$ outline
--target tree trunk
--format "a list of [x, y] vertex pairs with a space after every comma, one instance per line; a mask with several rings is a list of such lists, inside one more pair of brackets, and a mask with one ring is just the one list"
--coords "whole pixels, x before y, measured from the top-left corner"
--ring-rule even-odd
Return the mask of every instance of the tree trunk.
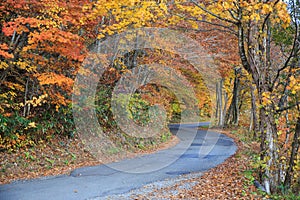
[[288, 169], [287, 169], [285, 178], [284, 185], [286, 189], [290, 188], [291, 184], [292, 177], [292, 173], [294, 169], [293, 169], [295, 165], [295, 160], [299, 151], [300, 137], [300, 117], [298, 117], [295, 131], [292, 144], [292, 147], [290, 159]]
[[272, 107], [269, 105], [260, 110], [260, 123], [261, 145], [261, 160], [265, 161], [266, 166], [262, 168], [261, 178], [262, 180], [267, 193], [270, 194], [271, 192], [276, 190], [276, 186], [278, 185], [279, 181], [279, 170], [277, 160], [278, 160], [277, 143], [277, 129], [276, 127], [274, 115]]
[[239, 115], [239, 86], [240, 82], [239, 78], [240, 70], [242, 69], [238, 68], [235, 68], [235, 76], [234, 80], [233, 95], [232, 100], [230, 106], [226, 115], [225, 121], [226, 125], [238, 125]]
[[250, 87], [251, 93], [251, 119], [250, 124], [249, 131], [253, 131], [253, 137], [256, 138], [257, 136], [258, 130], [259, 126], [258, 128], [257, 112], [256, 101], [256, 97], [254, 91], [255, 89], [252, 84]]
[[228, 101], [228, 95], [226, 91], [224, 93], [224, 103], [223, 112], [223, 116], [222, 121], [223, 119], [222, 126], [224, 126], [225, 122], [225, 117]]
[[219, 113], [219, 98], [218, 100], [219, 96], [219, 91], [218, 93], [219, 89], [219, 82], [217, 82], [216, 85], [216, 109], [215, 118], [218, 119]]
[[[223, 127], [224, 125], [224, 109], [226, 112], [226, 107], [223, 108], [223, 81], [225, 80], [221, 79], [219, 83], [217, 83], [217, 115], [215, 116], [218, 116], [218, 125], [219, 127]], [[225, 99], [225, 107], [226, 105], [226, 96], [224, 97]]]

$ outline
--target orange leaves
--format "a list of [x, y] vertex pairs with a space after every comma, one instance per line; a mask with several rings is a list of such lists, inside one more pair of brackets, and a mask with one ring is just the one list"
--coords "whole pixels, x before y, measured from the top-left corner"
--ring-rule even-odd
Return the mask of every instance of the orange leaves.
[[65, 76], [61, 74], [57, 74], [53, 72], [47, 72], [49, 73], [44, 73], [37, 75], [37, 77], [41, 85], [49, 85], [49, 84], [53, 85], [57, 85], [61, 87], [65, 87], [66, 86], [71, 87], [73, 83], [73, 81], [72, 79]]
[[[57, 74], [53, 72], [49, 72], [47, 73], [37, 74], [37, 79], [38, 79], [41, 86], [45, 86], [48, 85], [49, 87], [46, 91], [51, 99], [51, 103], [58, 105], [56, 106], [63, 105], [67, 105], [67, 103], [71, 100], [67, 99], [64, 95], [62, 95], [60, 91], [55, 89], [55, 85], [61, 88], [68, 94], [72, 91], [73, 81], [74, 83], [73, 79], [69, 78], [62, 74]], [[40, 101], [36, 100], [36, 102], [42, 102], [42, 100], [46, 97], [40, 96], [42, 97]], [[48, 89], [51, 88], [50, 90]]]
[[[9, 9], [15, 10], [21, 12], [24, 10], [29, 11], [27, 10], [31, 10], [29, 9], [33, 7], [30, 7], [28, 1], [20, 0], [6, 0], [6, 4]], [[40, 0], [30, 0], [30, 4], [34, 5], [38, 5], [42, 3], [41, 2]]]
[[17, 34], [21, 34], [24, 32], [30, 32], [29, 26], [32, 28], [38, 28], [42, 25], [41, 24], [45, 23], [45, 21], [34, 18], [28, 17], [19, 17], [11, 21], [6, 23], [5, 22], [2, 30], [5, 35], [8, 36], [12, 36], [15, 30]]
[[[5, 57], [3, 58], [9, 59], [14, 57], [13, 54], [9, 53], [8, 52], [9, 48], [7, 44], [3, 43], [5, 44], [0, 44], [0, 56]], [[2, 61], [0, 64], [0, 69], [2, 68], [6, 68], [3, 66], [1, 67], [2, 63], [1, 65]]]
[[[80, 55], [80, 51], [79, 49], [83, 50], [83, 45], [80, 36], [71, 29], [67, 29], [66, 25], [70, 27], [71, 24], [59, 15], [65, 16], [69, 14], [67, 5], [61, 4], [57, 1], [58, 2], [53, 1], [45, 2], [36, 5], [32, 5], [32, 10], [37, 12], [32, 13], [32, 16], [26, 16], [30, 14], [26, 12], [26, 15], [21, 15], [14, 19], [11, 19], [11, 21], [4, 23], [2, 31], [6, 36], [13, 36], [14, 32], [15, 32], [19, 38], [23, 33], [29, 33], [28, 42], [29, 45], [25, 47], [24, 51], [35, 50], [38, 46], [42, 45], [45, 49], [41, 50], [48, 50], [52, 53], [60, 53], [67, 57], [71, 59], [82, 61], [83, 57]], [[74, 13], [72, 13], [72, 17], [68, 17], [74, 19], [73, 23], [79, 22], [80, 15], [76, 17]], [[8, 55], [0, 51], [0, 55], [3, 54], [7, 57]], [[14, 2], [17, 4], [21, 4], [20, 1]], [[74, 6], [68, 5], [72, 8], [72, 10]], [[82, 9], [78, 6], [79, 11]], [[53, 46], [53, 48], [45, 48]], [[50, 41], [53, 45], [49, 44]]]
[[61, 55], [66, 57], [66, 58], [75, 60], [79, 61], [83, 61], [85, 52], [84, 50], [84, 46], [82, 40], [78, 35], [63, 31], [57, 28], [52, 28], [52, 29], [41, 31], [43, 32], [35, 32], [31, 33], [29, 38], [28, 41], [29, 45], [23, 49], [25, 50], [23, 51], [36, 50], [37, 48], [40, 50], [46, 51], [52, 53], [58, 53]]

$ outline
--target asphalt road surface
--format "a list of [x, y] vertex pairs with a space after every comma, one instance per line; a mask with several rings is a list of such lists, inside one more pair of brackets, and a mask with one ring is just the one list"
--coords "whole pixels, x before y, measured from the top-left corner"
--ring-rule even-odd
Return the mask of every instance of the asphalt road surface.
[[139, 188], [146, 184], [177, 177], [183, 174], [187, 174], [195, 172], [203, 172], [223, 162], [225, 159], [234, 154], [237, 148], [232, 139], [224, 135], [210, 131], [198, 130], [198, 126], [207, 126], [209, 123], [195, 123], [191, 124], [176, 124], [170, 125], [170, 130], [180, 138], [180, 142], [176, 146], [156, 153], [105, 165], [80, 168], [75, 170], [69, 175], [54, 176], [25, 181], [18, 181], [10, 184], [0, 185], [0, 200], [61, 200], [90, 199], [125, 193], [131, 190]]

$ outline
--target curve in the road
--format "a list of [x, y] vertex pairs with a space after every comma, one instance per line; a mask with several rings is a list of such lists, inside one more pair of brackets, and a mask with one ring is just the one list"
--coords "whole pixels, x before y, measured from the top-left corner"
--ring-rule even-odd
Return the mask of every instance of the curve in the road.
[[[156, 153], [105, 165], [80, 168], [74, 171], [68, 176], [66, 175], [42, 178], [28, 181], [21, 181], [0, 186], [0, 200], [35, 200], [48, 199], [63, 200], [86, 199], [116, 194], [121, 194], [140, 187], [146, 184], [171, 178], [188, 173], [205, 171], [223, 162], [225, 159], [234, 154], [237, 148], [233, 140], [227, 136], [214, 132], [208, 132], [204, 130], [198, 130], [198, 126], [207, 126], [209, 123], [193, 123], [189, 124], [176, 124], [170, 125], [170, 130], [179, 137], [181, 141], [174, 147]], [[164, 163], [164, 165], [159, 164]]]

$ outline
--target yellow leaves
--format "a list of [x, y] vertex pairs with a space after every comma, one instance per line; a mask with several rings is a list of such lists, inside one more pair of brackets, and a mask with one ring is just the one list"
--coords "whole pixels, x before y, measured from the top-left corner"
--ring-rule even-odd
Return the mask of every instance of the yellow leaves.
[[66, 14], [67, 12], [66, 8], [59, 5], [59, 2], [51, 1], [53, 2], [45, 4], [45, 6], [42, 10], [42, 13], [49, 19], [48, 21], [49, 23], [45, 26], [51, 27], [55, 27], [57, 28], [63, 24], [64, 24], [63, 20], [60, 15], [62, 15], [62, 13]]
[[272, 20], [274, 24], [275, 23], [279, 23], [282, 22], [282, 24], [283, 28], [287, 28], [290, 24], [291, 20], [289, 13], [287, 9], [287, 4], [285, 2], [281, 1], [279, 1], [274, 7], [274, 8], [276, 15], [274, 15]]
[[87, 5], [83, 5], [82, 10], [82, 12], [86, 13], [86, 12], [92, 8], [92, 4], [88, 5], [90, 4], [85, 4]]
[[294, 95], [298, 92], [300, 91], [300, 81], [298, 77], [297, 79], [293, 76], [290, 77], [290, 82], [287, 88], [289, 90], [290, 90], [293, 95]]
[[282, 28], [287, 28], [290, 24], [291, 21], [290, 16], [287, 12], [286, 10], [279, 10], [278, 13], [278, 18], [283, 22], [282, 26], [284, 27]]
[[35, 122], [30, 122], [26, 128], [24, 129], [26, 130], [30, 128], [36, 128], [36, 126]]
[[[34, 107], [41, 106], [42, 104], [47, 102], [46, 99], [48, 96], [49, 95], [45, 94], [43, 95], [42, 95], [37, 98], [38, 97], [34, 97], [30, 100], [27, 100], [25, 103], [25, 105], [32, 105]], [[24, 106], [21, 102], [20, 106]]]
[[[105, 33], [109, 35], [113, 35], [115, 32], [109, 28], [106, 29], [102, 31], [102, 35], [105, 34]], [[113, 27], [116, 29], [118, 29], [118, 26]], [[99, 36], [101, 35], [100, 33]]]
[[272, 12], [273, 10], [272, 6], [269, 4], [263, 4], [262, 6], [261, 13], [265, 15], [266, 14], [268, 14]]
[[4, 81], [3, 83], [5, 86], [11, 90], [19, 91], [23, 92], [24, 90], [24, 86], [17, 83], [10, 82], [8, 81]]
[[[233, 20], [231, 14], [229, 13], [235, 9], [235, 7], [232, 0], [228, 0], [230, 1], [219, 0], [218, 3], [214, 4], [210, 4], [209, 6], [201, 5], [211, 12], [221, 17], [221, 18]], [[206, 15], [206, 19], [207, 18], [210, 20], [212, 20], [214, 17], [210, 15]]]
[[55, 109], [58, 113], [60, 106], [61, 105], [56, 105], [55, 108]]
[[6, 62], [2, 61], [0, 63], [0, 71], [1, 69], [5, 70], [7, 67], [8, 69], [8, 65], [9, 66]]
[[165, 3], [160, 3], [159, 5], [160, 9], [164, 11], [166, 14], [168, 11], [168, 9]]
[[270, 97], [270, 92], [265, 92], [261, 95], [264, 97], [269, 99]]
[[241, 7], [243, 8], [247, 7], [245, 8], [249, 7], [249, 3], [246, 1], [241, 1], [240, 4]]
[[279, 19], [284, 23], [282, 24], [283, 28], [287, 28], [290, 24], [291, 20], [290, 16], [288, 12], [286, 3], [282, 2], [281, 2], [277, 5], [278, 15]]
[[[293, 168], [294, 172], [299, 172], [300, 170], [300, 157], [298, 154], [297, 157], [294, 162], [295, 164]], [[295, 179], [299, 178], [300, 174], [299, 176], [299, 173], [294, 173], [294, 175], [293, 175]]]
[[180, 17], [175, 15], [171, 17], [168, 19], [168, 24], [172, 25], [176, 25], [177, 24], [181, 21], [184, 20]]
[[204, 14], [202, 10], [198, 7], [193, 6], [189, 5], [183, 5], [185, 6], [178, 4], [180, 5], [176, 5], [177, 9], [182, 12], [187, 13], [188, 13], [192, 16], [195, 17], [199, 17], [197, 18], [201, 17], [202, 14]]
[[253, 10], [255, 10], [256, 11], [261, 9], [261, 7], [262, 3], [257, 3], [253, 5]]
[[36, 72], [37, 67], [33, 65], [26, 60], [23, 60], [19, 59], [19, 61], [15, 62], [12, 63], [20, 69], [24, 70], [28, 72]]
[[105, 34], [101, 33], [99, 35], [98, 33], [97, 39], [99, 40], [105, 37]]
[[271, 22], [274, 23], [278, 23], [282, 22], [282, 26], [285, 27], [289, 26], [290, 21], [290, 17], [288, 12], [287, 9], [286, 3], [282, 1], [276, 2], [265, 2], [251, 1], [253, 2], [246, 1], [242, 1], [240, 4], [243, 9], [243, 20], [246, 21], [250, 21], [248, 20], [255, 21], [263, 21], [266, 16], [267, 15], [271, 14]]
[[[65, 76], [61, 74], [57, 74], [52, 72], [49, 73], [43, 73], [37, 76], [38, 80], [40, 81], [40, 85], [49, 85], [51, 89], [52, 88], [55, 89], [50, 86], [58, 86], [64, 90], [64, 92], [68, 93], [72, 92], [72, 89], [74, 80]], [[59, 91], [55, 90], [56, 91], [47, 91], [49, 95], [49, 97], [52, 101], [50, 102], [53, 104], [57, 104], [66, 105], [66, 104], [69, 100], [64, 97]], [[35, 100], [38, 101], [38, 99]]]
[[245, 6], [245, 10], [243, 18], [245, 20], [257, 21], [261, 20], [262, 16], [263, 15], [267, 14], [271, 7], [269, 4], [261, 3], [253, 2], [255, 3], [249, 4], [245, 2], [245, 3], [242, 4]]
[[198, 27], [199, 27], [197, 22], [193, 21], [189, 21], [189, 23], [190, 23], [192, 28], [195, 29], [199, 30], [198, 29]]
[[223, 3], [223, 7], [225, 10], [229, 10], [231, 8], [230, 4], [226, 1], [224, 2]]
[[157, 21], [158, 18], [161, 18], [166, 15], [168, 11], [167, 4], [163, 1], [158, 2], [154, 1], [147, 1], [131, 0], [129, 1], [117, 0], [115, 1], [98, 1], [94, 3], [93, 7], [90, 12], [91, 13], [86, 16], [86, 20], [102, 18], [102, 22], [99, 28], [98, 39], [101, 39], [108, 35], [112, 35], [116, 33], [119, 33], [125, 30], [129, 27], [137, 28], [147, 26], [149, 26]]
[[261, 18], [259, 14], [260, 13], [254, 13], [250, 15], [250, 20], [255, 21], [259, 21]]
[[0, 95], [0, 99], [4, 102], [0, 102], [1, 103], [0, 110], [2, 113], [3, 109], [4, 106], [8, 108], [12, 106], [6, 102], [11, 101], [13, 101], [17, 95], [17, 93], [13, 91], [9, 91], [1, 94]]
[[262, 105], [265, 106], [272, 104], [271, 93], [269, 92], [263, 92], [262, 95]]

